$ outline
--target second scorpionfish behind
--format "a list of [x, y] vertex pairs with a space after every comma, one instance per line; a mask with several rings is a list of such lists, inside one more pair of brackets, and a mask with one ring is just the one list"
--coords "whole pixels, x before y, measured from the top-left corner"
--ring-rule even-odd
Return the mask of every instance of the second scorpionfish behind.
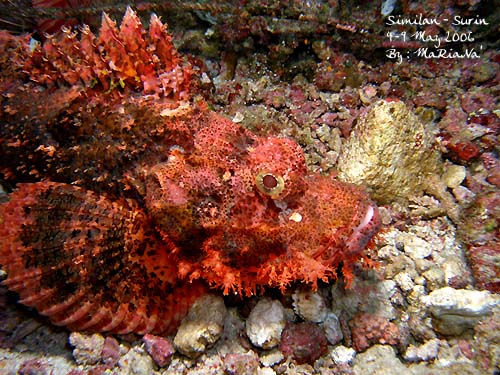
[[34, 307], [54, 323], [76, 330], [165, 334], [174, 330], [192, 303], [210, 287], [245, 296], [261, 292], [265, 287], [276, 287], [283, 291], [293, 282], [303, 282], [315, 288], [319, 280], [328, 281], [335, 277], [340, 264], [347, 282], [351, 279], [353, 263], [365, 257], [363, 251], [381, 227], [378, 209], [361, 188], [307, 170], [302, 148], [291, 139], [258, 136], [210, 110], [190, 97], [195, 69], [179, 56], [161, 22], [153, 15], [147, 32], [134, 12], [129, 9], [119, 29], [105, 14], [98, 38], [84, 27], [78, 36], [69, 30], [50, 38], [40, 47], [29, 47], [29, 38], [0, 34], [0, 44], [8, 56], [9, 66], [2, 60], [1, 89], [0, 171], [4, 179], [16, 186], [6, 202], [0, 205], [0, 263], [7, 276], [4, 285], [18, 293], [22, 304]]

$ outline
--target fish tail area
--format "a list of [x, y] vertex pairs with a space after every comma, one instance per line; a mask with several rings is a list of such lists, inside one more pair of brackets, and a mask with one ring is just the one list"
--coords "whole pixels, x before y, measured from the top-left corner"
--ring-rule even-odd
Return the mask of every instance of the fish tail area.
[[54, 323], [78, 331], [125, 333], [171, 333], [175, 330], [193, 302], [206, 291], [201, 284], [182, 284], [177, 278], [177, 260], [174, 254], [174, 245], [159, 237], [150, 221], [142, 210], [126, 200], [114, 201], [81, 188], [66, 184], [50, 182], [40, 182], [32, 184], [21, 184], [10, 196], [10, 200], [0, 206], [0, 264], [7, 275], [4, 285], [19, 294], [20, 302], [35, 309]]

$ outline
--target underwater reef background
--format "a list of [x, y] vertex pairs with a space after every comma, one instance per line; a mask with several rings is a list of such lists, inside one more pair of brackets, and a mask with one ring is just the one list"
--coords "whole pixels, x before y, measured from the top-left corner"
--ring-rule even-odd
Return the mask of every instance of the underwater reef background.
[[[0, 3], [0, 77], [0, 180], [4, 205], [2, 224], [7, 217], [52, 222], [43, 210], [55, 201], [64, 201], [68, 211], [79, 211], [74, 222], [86, 226], [96, 207], [115, 216], [98, 224], [104, 228], [120, 220], [128, 232], [137, 234], [123, 245], [118, 237], [94, 237], [96, 252], [116, 240], [118, 257], [140, 239], [152, 248], [160, 241], [166, 249], [194, 247], [207, 234], [198, 232], [192, 218], [162, 202], [194, 201], [204, 228], [232, 225], [233, 233], [215, 235], [204, 246], [213, 250], [205, 259], [198, 254], [175, 254], [176, 271], [166, 261], [163, 271], [180, 273], [195, 284], [180, 284], [170, 278], [146, 279], [139, 268], [130, 266], [130, 278], [121, 283], [108, 268], [88, 285], [116, 286], [118, 300], [140, 285], [149, 299], [139, 310], [156, 311], [163, 302], [172, 306], [181, 326], [167, 337], [161, 328], [145, 335], [74, 332], [50, 324], [66, 306], [31, 303], [42, 315], [18, 303], [18, 295], [7, 290], [32, 290], [25, 269], [3, 264], [2, 278], [7, 280], [0, 290], [0, 373], [12, 374], [351, 374], [442, 373], [495, 374], [500, 372], [500, 107], [499, 0], [424, 1], [194, 1], [146, 2], [38, 0]], [[305, 245], [321, 243], [322, 233], [343, 224], [350, 234], [336, 237], [320, 252], [313, 246], [300, 251], [333, 263], [336, 269], [320, 269], [300, 257], [276, 267], [256, 270], [254, 253], [231, 259], [241, 249], [265, 248], [277, 238]], [[262, 202], [277, 201], [282, 193], [290, 209], [279, 233], [266, 224], [286, 211], [278, 204], [272, 218], [265, 216]], [[238, 225], [214, 211], [239, 201]], [[302, 233], [289, 229], [309, 217], [298, 213], [302, 207], [317, 220]], [[374, 216], [383, 228], [372, 242], [363, 230]], [[147, 268], [158, 264], [147, 255], [131, 252], [128, 259]], [[257, 185], [255, 201], [242, 200], [248, 181]], [[63, 239], [71, 248], [88, 239], [76, 234]], [[4, 225], [3, 238], [22, 238], [13, 226]], [[29, 261], [56, 268], [59, 259], [33, 258]], [[24, 244], [49, 241], [24, 232]], [[232, 188], [226, 193], [216, 175], [221, 167], [230, 172], [219, 177]], [[356, 254], [328, 252], [340, 244]], [[9, 269], [21, 272], [14, 281], [7, 279]], [[156, 291], [176, 289], [163, 300]], [[128, 332], [151, 332], [140, 324]], [[182, 186], [195, 186], [186, 199]], [[204, 201], [200, 196], [232, 197]], [[210, 281], [210, 294], [198, 280]], [[58, 217], [59, 229], [71, 222]], [[332, 175], [342, 181], [329, 188]], [[257, 180], [233, 177], [257, 174]], [[33, 191], [40, 197], [33, 211]], [[181, 222], [188, 232], [174, 232]], [[106, 315], [98, 310], [93, 324]], [[259, 236], [244, 236], [251, 227]], [[162, 231], [151, 230], [152, 220]], [[369, 243], [362, 256], [357, 251]]]

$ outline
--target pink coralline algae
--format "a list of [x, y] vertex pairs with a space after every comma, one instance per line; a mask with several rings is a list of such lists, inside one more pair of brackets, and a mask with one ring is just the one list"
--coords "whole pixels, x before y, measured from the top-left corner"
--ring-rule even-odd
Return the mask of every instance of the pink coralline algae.
[[19, 375], [47, 375], [52, 373], [51, 368], [45, 360], [40, 360], [32, 359], [24, 362], [20, 365], [18, 372]]
[[255, 374], [259, 367], [259, 363], [257, 355], [245, 354], [235, 354], [229, 354], [224, 357], [224, 363], [226, 370], [226, 374], [230, 375], [234, 375]]
[[451, 143], [448, 145], [448, 149], [455, 154], [458, 159], [466, 162], [470, 161], [475, 158], [477, 158], [480, 154], [480, 150], [478, 146], [471, 142], [467, 141], [460, 141], [456, 143]]
[[149, 334], [145, 334], [142, 339], [145, 344], [145, 348], [148, 353], [159, 367], [163, 367], [169, 364], [173, 355], [175, 351], [171, 341], [166, 338], [161, 337]]
[[102, 358], [102, 362], [106, 365], [112, 368], [117, 364], [121, 356], [120, 347], [118, 341], [113, 337], [109, 336], [105, 338], [101, 354]]
[[3, 95], [0, 114], [0, 170], [5, 180], [17, 185], [8, 202], [0, 205], [0, 263], [8, 276], [3, 284], [19, 294], [21, 303], [33, 307], [56, 324], [75, 330], [119, 333], [162, 334], [174, 331], [194, 301], [212, 287], [226, 294], [254, 295], [269, 286], [284, 290], [293, 282], [302, 282], [316, 288], [318, 282], [335, 279], [339, 265], [348, 283], [353, 276], [353, 266], [359, 259], [371, 263], [363, 249], [371, 246], [381, 224], [377, 207], [360, 187], [308, 172], [301, 147], [291, 139], [258, 136], [215, 113], [196, 94], [196, 69], [173, 49], [172, 38], [158, 18], [153, 16], [146, 31], [135, 13], [128, 8], [120, 28], [105, 14], [98, 36], [84, 26], [78, 33], [67, 29], [30, 49], [28, 37], [0, 34], [2, 50], [0, 84]]
[[497, 187], [500, 187], [500, 161], [496, 158], [494, 154], [489, 152], [486, 152], [480, 155], [488, 174], [487, 177], [487, 181], [491, 184]]
[[373, 344], [378, 344], [394, 345], [400, 343], [401, 335], [398, 326], [384, 318], [370, 313], [358, 313], [349, 323], [352, 335], [353, 348], [359, 351], [364, 351]]
[[481, 193], [463, 213], [463, 219], [459, 227], [461, 235], [465, 243], [467, 255], [469, 259], [476, 284], [479, 289], [486, 289], [496, 293], [500, 293], [500, 267], [498, 260], [500, 250], [500, 197], [495, 191], [490, 192]]

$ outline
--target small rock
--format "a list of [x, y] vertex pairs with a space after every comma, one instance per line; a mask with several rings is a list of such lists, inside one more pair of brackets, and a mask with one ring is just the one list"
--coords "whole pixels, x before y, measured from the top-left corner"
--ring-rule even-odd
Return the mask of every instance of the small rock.
[[445, 335], [453, 335], [458, 336], [468, 329], [473, 328], [479, 320], [490, 314], [495, 306], [500, 303], [500, 296], [489, 293], [491, 292], [460, 289], [455, 289], [448, 287], [435, 290], [428, 295], [421, 298], [423, 303], [431, 313], [434, 318], [433, 323], [437, 331]]
[[266, 349], [270, 349], [278, 345], [283, 330], [285, 326], [285, 313], [282, 304], [278, 301], [265, 298], [260, 300], [252, 310], [246, 322], [246, 333], [253, 345]]
[[169, 339], [149, 334], [143, 336], [142, 340], [145, 344], [145, 348], [148, 353], [159, 367], [163, 367], [170, 363], [172, 357], [175, 351], [172, 344]]
[[429, 361], [433, 360], [437, 357], [441, 343], [440, 339], [432, 339], [419, 346], [410, 345], [407, 349], [404, 355], [404, 359], [411, 362]]
[[481, 364], [486, 373], [493, 374], [500, 369], [500, 309], [494, 309], [493, 314], [480, 322], [474, 329], [474, 346], [472, 354], [473, 354], [477, 362]]
[[354, 365], [353, 369], [355, 375], [395, 375], [408, 374], [408, 370], [398, 358], [396, 355], [395, 349], [391, 346], [378, 344], [371, 347], [363, 353], [359, 353], [354, 360]]
[[349, 327], [351, 328], [353, 347], [356, 351], [364, 351], [372, 344], [378, 344], [376, 343], [394, 345], [399, 343], [401, 338], [399, 327], [383, 317], [368, 313], [358, 313], [349, 323]]
[[[17, 373], [19, 375], [47, 375], [52, 374], [48, 365], [46, 361], [42, 360], [35, 359], [31, 359], [22, 363]], [[0, 368], [2, 367], [0, 364]]]
[[415, 304], [419, 301], [421, 300], [422, 296], [426, 294], [425, 287], [422, 285], [415, 285], [411, 291], [406, 297], [409, 303], [411, 304]]
[[276, 348], [269, 351], [270, 352], [262, 353], [260, 356], [260, 361], [262, 365], [268, 367], [273, 366], [283, 361], [284, 357], [283, 353]]
[[267, 367], [263, 367], [265, 368], [259, 368], [257, 372], [257, 375], [276, 375], [276, 371], [275, 373], [274, 369]]
[[183, 320], [174, 339], [174, 345], [180, 352], [192, 358], [196, 358], [214, 344], [220, 337], [223, 331], [225, 318], [227, 313], [222, 297], [211, 295], [207, 295], [198, 299], [191, 307], [188, 314]]
[[423, 277], [425, 278], [427, 288], [432, 291], [437, 289], [443, 287], [445, 282], [445, 276], [444, 272], [440, 267], [436, 266], [432, 267], [428, 270], [423, 273]]
[[401, 253], [399, 251], [395, 246], [391, 245], [386, 245], [384, 246], [378, 250], [377, 254], [380, 259], [384, 260], [388, 260], [392, 259], [396, 257]]
[[69, 371], [66, 375], [88, 375], [88, 372], [83, 370], [77, 369], [73, 369]]
[[224, 325], [224, 329], [222, 337], [220, 339], [220, 345], [218, 345], [218, 352], [222, 355], [233, 353], [239, 353], [245, 351], [245, 347], [249, 347], [249, 343], [243, 339], [242, 334], [245, 329], [245, 322], [242, 318], [238, 311], [236, 307], [228, 308], [228, 313], [225, 320]]
[[416, 285], [420, 285], [425, 286], [426, 284], [426, 279], [422, 276], [418, 275], [420, 276], [416, 276], [414, 282]]
[[500, 242], [498, 236], [498, 229], [500, 221], [500, 195], [499, 191], [490, 191], [478, 193], [472, 204], [464, 210], [461, 222], [458, 225], [457, 232], [461, 237], [465, 244], [465, 251], [467, 255], [477, 289], [486, 289], [495, 293], [500, 293], [500, 262], [498, 261], [500, 257]]
[[471, 204], [476, 196], [476, 194], [467, 188], [461, 185], [453, 189], [452, 192], [456, 200], [462, 205], [467, 206]]
[[113, 368], [117, 363], [122, 354], [120, 350], [120, 346], [118, 342], [114, 337], [109, 336], [105, 338], [101, 355], [103, 363]]
[[86, 365], [90, 365], [97, 364], [101, 360], [105, 339], [101, 334], [97, 334], [87, 335], [77, 332], [72, 332], [69, 337], [69, 343], [74, 347], [73, 352], [73, 356], [78, 364]]
[[493, 62], [486, 61], [482, 62], [482, 61], [473, 66], [472, 70], [473, 74], [473, 80], [476, 84], [479, 83], [483, 83], [494, 78], [497, 74], [498, 70], [498, 65]]
[[40, 328], [41, 322], [31, 319], [20, 321], [14, 318], [1, 321], [3, 330], [1, 331], [8, 332], [13, 330], [9, 341], [13, 343], [18, 343], [22, 340], [30, 335]]
[[403, 292], [407, 293], [411, 291], [412, 290], [414, 286], [414, 282], [408, 272], [400, 272], [394, 276], [394, 279], [399, 286]]
[[442, 262], [441, 267], [443, 271], [446, 284], [451, 287], [455, 289], [462, 289], [471, 284], [470, 274], [468, 266], [463, 258], [455, 256], [449, 256]]
[[340, 324], [339, 320], [335, 314], [329, 312], [324, 320], [322, 325], [325, 332], [326, 337], [328, 341], [332, 346], [340, 342], [343, 338], [343, 333]]
[[494, 295], [487, 291], [466, 290], [462, 289], [459, 290], [448, 287], [444, 287], [433, 292], [422, 298], [424, 303], [430, 310], [434, 316], [440, 316], [448, 314], [453, 314], [472, 317], [483, 316], [490, 314], [494, 307], [500, 303], [500, 296]]
[[244, 119], [244, 115], [240, 112], [236, 112], [232, 120], [233, 122], [238, 123], [242, 122]]
[[327, 143], [330, 136], [330, 127], [328, 126], [329, 125], [323, 124], [316, 129], [316, 134], [319, 140], [325, 143]]
[[311, 364], [327, 352], [327, 340], [325, 335], [321, 329], [316, 324], [309, 322], [303, 322], [297, 324], [291, 323], [287, 324], [281, 336], [280, 349], [285, 357], [294, 359], [299, 364]]
[[475, 143], [465, 140], [463, 141], [459, 141], [456, 143], [451, 143], [447, 145], [448, 150], [457, 158], [462, 161], [468, 162], [476, 158], [481, 154], [481, 150]]
[[249, 352], [253, 354], [241, 354], [235, 353], [226, 355], [224, 358], [225, 370], [226, 368], [225, 374], [230, 375], [252, 375], [256, 374], [259, 364], [258, 358], [253, 352]]
[[[424, 279], [425, 280], [422, 275], [422, 274], [428, 270], [433, 266], [436, 265], [436, 261], [429, 258], [425, 258], [423, 259], [417, 259], [414, 261], [415, 269], [414, 271], [413, 267], [410, 271], [410, 276], [414, 279], [416, 284], [423, 285], [424, 285]], [[423, 280], [422, 282], [418, 282], [415, 280], [419, 279], [419, 278]]]
[[331, 350], [330, 355], [335, 364], [339, 365], [344, 364], [351, 364], [354, 359], [356, 355], [356, 351], [352, 348], [345, 347], [345, 346], [341, 345], [337, 346]]
[[432, 247], [428, 242], [421, 238], [412, 234], [404, 233], [403, 235], [404, 251], [408, 256], [414, 260], [419, 259], [423, 259], [431, 255], [432, 251]]
[[377, 314], [391, 320], [395, 319], [397, 311], [391, 302], [391, 299], [397, 291], [396, 283], [392, 280], [386, 280], [374, 283], [373, 280], [362, 280], [359, 278], [354, 280], [350, 290], [346, 293], [345, 289], [338, 283], [334, 283], [331, 290], [332, 294], [332, 311], [338, 316], [346, 313], [348, 317], [352, 317], [360, 311], [377, 311]]
[[449, 165], [446, 169], [445, 173], [441, 177], [445, 185], [450, 188], [453, 189], [459, 186], [464, 180], [466, 176], [466, 169], [464, 166], [456, 165]]
[[367, 105], [371, 103], [373, 98], [377, 95], [377, 88], [372, 85], [367, 85], [357, 90], [359, 91], [358, 92], [360, 99], [363, 104]]
[[154, 364], [152, 358], [148, 354], [144, 352], [142, 348], [133, 348], [126, 353], [118, 362], [118, 365], [122, 371], [120, 373], [131, 375], [144, 375], [155, 374], [154, 368]]
[[323, 297], [319, 294], [310, 290], [298, 290], [292, 295], [293, 301], [293, 306], [296, 313], [305, 320], [317, 323], [321, 322], [325, 319], [327, 312], [327, 308]]

